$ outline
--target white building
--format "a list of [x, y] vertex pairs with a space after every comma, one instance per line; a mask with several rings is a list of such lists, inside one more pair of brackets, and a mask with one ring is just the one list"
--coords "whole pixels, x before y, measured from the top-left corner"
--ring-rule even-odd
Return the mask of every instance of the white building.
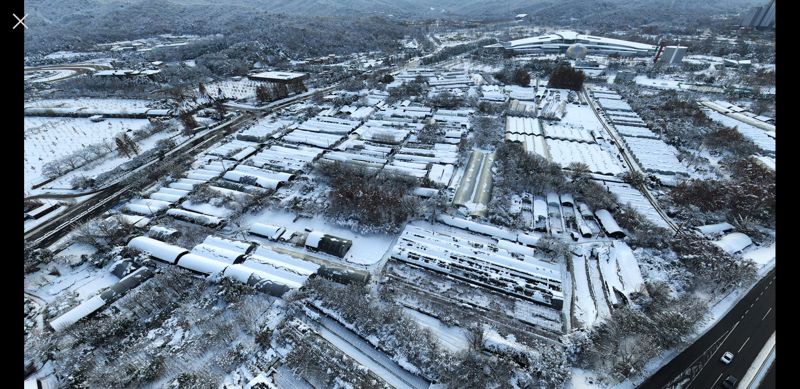
[[571, 45], [578, 44], [585, 46], [589, 54], [618, 54], [622, 56], [653, 56], [656, 52], [656, 46], [647, 44], [610, 38], [592, 36], [568, 30], [562, 30], [539, 36], [498, 43], [486, 47], [500, 47], [514, 52], [523, 53], [564, 54]]

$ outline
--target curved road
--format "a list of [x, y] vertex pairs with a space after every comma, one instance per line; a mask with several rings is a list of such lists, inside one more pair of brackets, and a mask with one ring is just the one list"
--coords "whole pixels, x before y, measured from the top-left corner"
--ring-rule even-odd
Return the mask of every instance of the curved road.
[[[728, 375], [732, 375], [740, 381], [750, 367], [765, 344], [775, 331], [775, 270], [773, 269], [764, 277], [714, 326], [687, 348], [638, 387], [643, 389], [656, 388], [683, 389], [694, 388], [701, 389], [718, 388]], [[719, 360], [727, 350], [734, 354], [733, 361], [727, 366]], [[774, 369], [766, 378], [774, 377]]]

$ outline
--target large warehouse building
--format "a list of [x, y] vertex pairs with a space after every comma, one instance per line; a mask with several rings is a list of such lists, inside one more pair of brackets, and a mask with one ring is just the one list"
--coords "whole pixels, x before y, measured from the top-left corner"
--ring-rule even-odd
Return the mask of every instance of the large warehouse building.
[[501, 47], [506, 50], [518, 53], [529, 53], [562, 54], [566, 53], [568, 48], [577, 44], [584, 46], [590, 54], [618, 54], [622, 56], [654, 56], [657, 47], [653, 45], [610, 38], [599, 37], [583, 34], [573, 31], [564, 30], [554, 32], [544, 35], [498, 43], [487, 47]]

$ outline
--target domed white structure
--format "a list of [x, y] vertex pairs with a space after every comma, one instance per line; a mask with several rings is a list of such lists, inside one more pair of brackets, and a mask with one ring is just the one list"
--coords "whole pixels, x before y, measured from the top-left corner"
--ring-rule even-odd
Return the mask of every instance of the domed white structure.
[[566, 51], [566, 56], [571, 59], [581, 59], [585, 58], [588, 52], [587, 47], [580, 43], [576, 43], [569, 46]]
[[657, 47], [653, 45], [610, 38], [593, 36], [567, 30], [561, 30], [548, 33], [544, 35], [502, 42], [486, 47], [501, 47], [506, 50], [519, 53], [563, 54], [571, 45], [578, 44], [585, 46], [589, 54], [602, 55], [616, 54], [622, 56], [650, 56], [655, 55]]

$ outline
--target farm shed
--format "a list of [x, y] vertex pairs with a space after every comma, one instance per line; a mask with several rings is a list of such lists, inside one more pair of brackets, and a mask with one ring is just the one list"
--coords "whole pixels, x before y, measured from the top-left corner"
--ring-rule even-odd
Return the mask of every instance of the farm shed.
[[76, 307], [68, 311], [54, 320], [50, 321], [50, 325], [57, 333], [69, 327], [78, 321], [100, 309], [100, 308], [107, 303], [98, 295], [85, 301]]
[[620, 239], [626, 236], [625, 232], [622, 230], [614, 219], [610, 212], [604, 209], [594, 212], [603, 228], [609, 236], [615, 238]]
[[752, 239], [744, 233], [735, 232], [726, 235], [719, 240], [714, 242], [713, 243], [719, 247], [724, 251], [729, 254], [734, 254], [741, 251], [749, 246], [753, 244]]
[[120, 297], [154, 275], [154, 273], [148, 267], [141, 267], [120, 280], [99, 295], [106, 302], [110, 302]]
[[352, 245], [352, 241], [347, 239], [340, 238], [317, 231], [312, 231], [308, 236], [305, 243], [306, 247], [311, 248], [326, 253], [342, 258], [346, 255]]
[[50, 322], [50, 326], [57, 332], [64, 330], [82, 319], [97, 311], [106, 304], [119, 297], [123, 294], [134, 288], [153, 275], [152, 271], [148, 268], [142, 267], [122, 279], [117, 283], [102, 293], [87, 300]]
[[179, 209], [171, 209], [167, 211], [167, 215], [171, 216], [176, 219], [186, 221], [192, 223], [206, 226], [211, 227], [216, 227], [223, 223], [223, 220], [219, 218], [195, 212]]
[[734, 229], [734, 226], [726, 222], [714, 224], [709, 225], [705, 225], [696, 227], [699, 232], [706, 236], [711, 236], [723, 233]]
[[271, 240], [278, 240], [282, 234], [286, 231], [286, 228], [268, 224], [258, 223], [254, 223], [249, 230], [250, 233], [267, 238]]
[[200, 274], [210, 275], [223, 272], [229, 264], [224, 262], [193, 253], [188, 253], [180, 258], [177, 264], [178, 266]]
[[163, 242], [158, 240], [143, 236], [139, 236], [132, 239], [128, 242], [127, 247], [143, 252], [154, 258], [174, 265], [180, 257], [189, 252], [186, 249]]

